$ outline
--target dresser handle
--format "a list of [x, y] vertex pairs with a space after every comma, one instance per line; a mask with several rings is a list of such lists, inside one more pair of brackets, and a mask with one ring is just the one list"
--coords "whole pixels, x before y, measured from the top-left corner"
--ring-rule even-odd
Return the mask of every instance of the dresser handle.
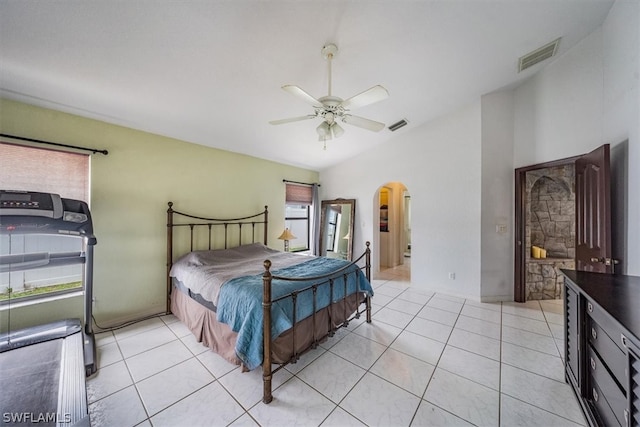
[[593, 370], [595, 371], [596, 369], [596, 363], [592, 356], [590, 359], [590, 363]]
[[624, 412], [625, 423], [628, 427], [629, 423], [629, 413], [628, 409], [625, 409]]
[[593, 312], [593, 307], [592, 303], [588, 302], [587, 305], [588, 310], [589, 312]]
[[627, 339], [622, 333], [621, 336], [621, 340], [622, 344], [626, 349], [627, 347]]
[[598, 401], [598, 397], [599, 397], [597, 392], [595, 388], [593, 388], [592, 392], [595, 403], [596, 402]]
[[595, 329], [596, 328], [592, 328], [591, 330], [591, 334], [594, 340], [598, 339], [597, 338], [597, 333]]

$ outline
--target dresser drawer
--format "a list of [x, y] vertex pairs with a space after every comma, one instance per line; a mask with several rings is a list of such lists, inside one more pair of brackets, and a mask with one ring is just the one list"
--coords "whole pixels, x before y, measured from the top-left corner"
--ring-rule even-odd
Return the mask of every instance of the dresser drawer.
[[607, 366], [612, 373], [619, 384], [626, 392], [627, 384], [627, 357], [625, 351], [621, 349], [595, 319], [588, 315], [587, 324], [587, 334], [589, 344], [595, 349], [602, 359], [607, 361]]
[[600, 420], [604, 426], [612, 426], [619, 427], [626, 426], [626, 424], [621, 424], [618, 420], [605, 398], [597, 382], [590, 376], [588, 380], [589, 387], [587, 400], [595, 408]]
[[621, 425], [626, 425], [626, 418], [625, 414], [627, 407], [627, 400], [626, 395], [614, 380], [607, 368], [594, 350], [589, 345], [587, 357], [589, 384], [596, 383], [599, 389], [599, 398], [605, 400], [616, 418]]
[[599, 326], [612, 340], [617, 347], [623, 352], [625, 352], [625, 346], [622, 341], [622, 330], [619, 324], [608, 315], [601, 307], [587, 299], [586, 304], [587, 312], [588, 316], [594, 320]]

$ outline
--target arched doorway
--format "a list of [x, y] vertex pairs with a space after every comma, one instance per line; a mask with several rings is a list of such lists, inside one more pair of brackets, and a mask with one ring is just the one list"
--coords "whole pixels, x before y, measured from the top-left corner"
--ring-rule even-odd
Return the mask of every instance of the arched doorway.
[[378, 247], [377, 253], [378, 269], [377, 277], [410, 280], [411, 234], [411, 196], [405, 185], [400, 182], [388, 182], [379, 187], [374, 196], [374, 212], [376, 216], [374, 224]]

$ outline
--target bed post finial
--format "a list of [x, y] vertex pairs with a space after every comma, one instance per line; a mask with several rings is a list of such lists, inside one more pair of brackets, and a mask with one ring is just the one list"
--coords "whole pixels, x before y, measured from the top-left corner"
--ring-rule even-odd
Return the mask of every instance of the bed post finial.
[[371, 256], [370, 241], [366, 241], [365, 260], [365, 273], [367, 280], [371, 281]]
[[264, 216], [264, 237], [263, 242], [265, 246], [268, 244], [268, 205], [265, 205]]
[[371, 256], [370, 241], [366, 241], [365, 259], [366, 265], [366, 272], [365, 270], [367, 280], [371, 281]]

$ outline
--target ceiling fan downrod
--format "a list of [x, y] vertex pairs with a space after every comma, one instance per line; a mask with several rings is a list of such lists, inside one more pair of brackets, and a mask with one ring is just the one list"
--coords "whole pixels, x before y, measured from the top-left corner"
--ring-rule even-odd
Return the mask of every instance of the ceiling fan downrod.
[[323, 47], [321, 51], [322, 55], [328, 62], [328, 96], [332, 96], [332, 60], [337, 52], [339, 50], [335, 44], [328, 44]]

